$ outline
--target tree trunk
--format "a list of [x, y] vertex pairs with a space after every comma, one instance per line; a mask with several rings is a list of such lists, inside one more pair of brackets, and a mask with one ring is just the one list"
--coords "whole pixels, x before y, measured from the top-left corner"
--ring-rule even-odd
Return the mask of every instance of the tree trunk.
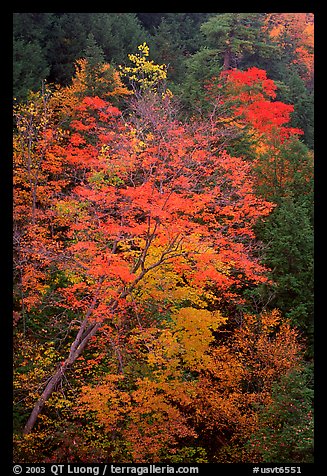
[[[71, 366], [81, 354], [89, 341], [96, 333], [104, 322], [91, 323], [89, 319], [99, 299], [99, 294], [96, 293], [83, 321], [75, 339], [71, 346], [69, 355], [56, 371], [47, 384], [43, 392], [36, 403], [26, 424], [23, 431], [24, 434], [29, 434], [32, 430], [38, 417], [42, 410], [46, 402], [62, 379], [67, 368]], [[159, 266], [170, 257], [179, 256], [181, 252], [178, 251], [181, 241], [178, 235], [172, 239], [167, 249], [163, 251], [161, 257], [154, 263], [146, 268], [144, 268], [144, 263], [145, 257], [156, 230], [156, 225], [151, 237], [149, 232], [148, 241], [144, 251], [141, 256], [141, 260], [139, 260], [133, 270], [134, 274], [140, 265], [142, 270], [129, 287], [121, 290], [119, 298], [114, 299], [110, 307], [111, 313], [117, 308], [119, 300], [124, 298], [130, 294], [138, 283], [148, 272]], [[119, 360], [120, 369], [122, 370], [122, 360]], [[102, 280], [99, 284], [100, 287]]]
[[224, 59], [223, 70], [225, 71], [230, 69], [231, 65], [231, 50], [228, 48], [227, 48], [224, 53]]
[[30, 433], [33, 428], [36, 421], [43, 408], [45, 403], [48, 399], [54, 390], [57, 385], [61, 380], [63, 376], [64, 372], [67, 367], [66, 362], [58, 368], [56, 372], [48, 383], [45, 389], [39, 399], [35, 405], [31, 414], [24, 428], [23, 433], [26, 434]]
[[39, 415], [43, 408], [45, 403], [49, 398], [57, 386], [61, 381], [67, 368], [71, 366], [81, 354], [86, 346], [91, 337], [95, 335], [102, 323], [90, 324], [88, 318], [94, 308], [96, 301], [94, 300], [90, 309], [89, 310], [86, 318], [82, 324], [80, 329], [70, 349], [70, 353], [67, 359], [61, 363], [59, 367], [49, 381], [40, 397], [36, 403], [22, 433], [27, 434], [31, 432]]

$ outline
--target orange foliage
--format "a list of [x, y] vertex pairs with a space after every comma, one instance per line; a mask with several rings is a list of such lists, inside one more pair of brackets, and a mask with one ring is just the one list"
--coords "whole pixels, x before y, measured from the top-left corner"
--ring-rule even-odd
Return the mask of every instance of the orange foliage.
[[[245, 316], [242, 325], [227, 339], [225, 343], [218, 346], [212, 351], [211, 365], [207, 367], [207, 372], [199, 376], [198, 384], [199, 392], [194, 402], [196, 422], [207, 436], [216, 435], [217, 440], [216, 445], [218, 449], [223, 447], [230, 441], [235, 443], [246, 442], [250, 436], [258, 427], [256, 404], [270, 406], [272, 385], [290, 370], [298, 367], [301, 348], [297, 341], [297, 333], [281, 317], [278, 311], [274, 310], [270, 313], [265, 313], [260, 316]], [[238, 454], [237, 461], [247, 462], [247, 455]], [[215, 461], [221, 461], [218, 450]]]
[[[124, 120], [118, 108], [98, 96], [85, 97], [77, 103], [68, 101], [70, 128], [60, 141], [55, 123], [27, 131], [19, 125], [17, 140], [17, 181], [18, 205], [23, 207], [16, 223], [20, 233], [19, 219], [23, 220], [25, 213], [32, 217], [32, 223], [25, 223], [24, 234], [19, 236], [19, 264], [22, 311], [31, 310], [41, 304], [55, 309], [60, 306], [61, 320], [54, 319], [50, 325], [59, 325], [61, 333], [66, 325], [71, 326], [70, 315], [77, 316], [80, 323], [75, 341], [71, 344], [69, 356], [64, 360], [45, 390], [48, 398], [61, 375], [80, 355], [80, 351], [101, 327], [117, 357], [121, 374], [125, 363], [119, 342], [126, 340], [125, 330], [131, 326], [128, 310], [135, 295], [142, 305], [142, 282], [156, 290], [156, 273], [161, 268], [170, 270], [174, 280], [187, 281], [189, 296], [197, 294], [205, 299], [215, 294], [230, 300], [239, 300], [237, 288], [266, 280], [264, 269], [251, 253], [254, 241], [253, 227], [257, 220], [268, 215], [273, 205], [254, 194], [254, 185], [249, 164], [242, 159], [229, 156], [217, 143], [218, 123], [181, 125], [166, 112], [167, 98], [162, 99], [157, 96], [151, 100], [154, 109], [147, 108], [143, 97], [135, 123]], [[99, 393], [98, 405], [94, 409], [109, 427], [113, 420], [123, 421], [119, 430], [129, 445], [129, 451], [135, 461], [150, 458], [160, 461], [160, 452], [169, 448], [173, 452], [180, 438], [196, 438], [196, 431], [189, 426], [189, 418], [179, 407], [188, 407], [194, 390], [194, 382], [184, 382], [176, 365], [176, 378], [171, 373], [173, 362], [179, 363], [191, 373], [210, 366], [209, 348], [213, 340], [211, 331], [217, 329], [222, 321], [220, 314], [188, 305], [175, 314], [172, 331], [161, 332], [161, 343], [165, 349], [161, 363], [157, 360], [160, 352], [146, 358], [148, 367], [164, 365], [154, 379], [142, 378], [128, 395], [115, 392], [120, 379], [111, 379], [109, 383], [113, 389], [108, 397], [113, 401], [108, 416], [103, 409], [104, 401]], [[159, 436], [152, 450], [146, 442], [154, 439], [154, 435]], [[50, 113], [59, 118], [58, 110], [49, 108], [47, 118]], [[42, 115], [39, 110], [34, 116], [37, 126]], [[148, 434], [150, 439], [141, 444], [140, 437]], [[126, 398], [117, 410], [116, 399]], [[167, 352], [172, 358], [171, 367], [167, 362]], [[127, 424], [124, 413], [127, 408], [128, 414]], [[93, 359], [95, 366], [100, 357]]]
[[[272, 383], [298, 364], [299, 347], [296, 333], [275, 311], [257, 316], [244, 316], [236, 331], [226, 330], [228, 321], [217, 309], [222, 299], [229, 303], [242, 302], [239, 289], [266, 281], [266, 270], [253, 255], [255, 245], [254, 224], [270, 214], [274, 205], [256, 195], [252, 164], [227, 153], [219, 142], [220, 122], [212, 118], [207, 122], [194, 122], [184, 125], [171, 118], [169, 97], [140, 97], [133, 120], [124, 118], [118, 108], [101, 96], [84, 96], [83, 62], [72, 87], [56, 93], [53, 99], [37, 96], [34, 105], [16, 110], [17, 132], [15, 139], [15, 201], [16, 252], [22, 314], [43, 305], [61, 312], [50, 324], [60, 333], [77, 331], [68, 357], [59, 364], [53, 378], [48, 380], [46, 398], [50, 396], [65, 371], [77, 360], [76, 376], [82, 388], [76, 410], [79, 418], [90, 419], [116, 450], [121, 444], [124, 462], [160, 462], [176, 456], [181, 444], [196, 446], [198, 440], [209, 441], [213, 460], [219, 460], [219, 450], [225, 443], [245, 441], [258, 428], [256, 404], [270, 405]], [[237, 121], [250, 124], [260, 141], [269, 143], [277, 133], [280, 142], [299, 132], [287, 127], [292, 107], [273, 101], [276, 87], [263, 71], [253, 68], [246, 72], [232, 71], [222, 78], [231, 99]], [[64, 117], [69, 121], [69, 129], [64, 134], [56, 123]], [[85, 361], [81, 353], [88, 343], [89, 356]], [[118, 84], [111, 91], [113, 95], [122, 93]], [[87, 373], [90, 384], [83, 380], [83, 371]]]
[[271, 13], [266, 15], [266, 26], [272, 39], [283, 46], [285, 46], [285, 41], [290, 41], [295, 47], [295, 51], [298, 57], [293, 61], [304, 65], [305, 69], [304, 79], [312, 81], [314, 69], [314, 15], [311, 13]]
[[[137, 378], [130, 388], [132, 372], [120, 376], [110, 375], [93, 387], [85, 386], [77, 409], [82, 416], [91, 410], [98, 424], [105, 425], [106, 433], [116, 439], [116, 445], [123, 445], [127, 450], [124, 462], [159, 462], [164, 455], [175, 455], [177, 443], [189, 442], [196, 446], [198, 441], [211, 440], [209, 447], [215, 450], [211, 457], [213, 461], [221, 461], [220, 450], [225, 444], [245, 442], [258, 427], [256, 404], [270, 406], [272, 385], [290, 370], [298, 367], [300, 350], [296, 333], [281, 317], [277, 310], [257, 316], [245, 316], [242, 325], [222, 343], [216, 342], [212, 331], [218, 331], [226, 321], [217, 315], [185, 307], [178, 312], [170, 323], [166, 322], [163, 328], [141, 329], [130, 343], [133, 361], [144, 366], [145, 377]], [[238, 454], [238, 461], [246, 461], [247, 454]]]
[[[31, 213], [34, 228], [30, 227], [25, 235], [35, 243], [27, 253], [31, 266], [33, 253], [38, 262], [35, 266], [40, 274], [53, 264], [66, 275], [73, 273], [78, 282], [72, 282], [70, 287], [61, 289], [61, 300], [73, 309], [88, 308], [93, 291], [97, 293], [97, 301], [107, 303], [109, 316], [111, 300], [126, 297], [143, 277], [168, 260], [173, 260], [177, 268], [186, 265], [185, 271], [193, 285], [203, 287], [209, 282], [231, 297], [228, 289], [244, 280], [258, 282], [264, 279], [264, 270], [251, 255], [251, 241], [254, 237], [252, 229], [258, 218], [266, 216], [273, 209], [271, 204], [254, 195], [249, 166], [242, 159], [230, 156], [216, 147], [216, 128], [192, 130], [163, 115], [163, 109], [153, 110], [154, 115], [152, 131], [144, 138], [141, 123], [135, 127], [124, 122], [119, 109], [100, 97], [85, 97], [77, 103], [67, 101], [73, 119], [63, 141], [58, 141], [58, 131], [49, 125], [50, 114], [57, 117], [53, 109], [54, 104], [49, 100], [45, 126], [40, 126], [43, 111], [33, 112], [34, 130], [25, 131], [23, 126], [24, 114], [17, 115], [19, 126], [16, 181], [16, 213], [25, 218]], [[34, 283], [26, 268], [25, 282], [31, 294], [35, 291], [40, 299], [46, 278], [35, 272]], [[19, 200], [32, 200], [29, 212]], [[61, 179], [64, 171], [71, 181]], [[141, 246], [134, 247], [135, 240], [140, 240]], [[68, 192], [60, 193], [65, 185]], [[205, 250], [210, 250], [207, 260]], [[157, 254], [150, 250], [161, 250]]]
[[118, 71], [114, 70], [108, 63], [104, 63], [92, 69], [92, 83], [90, 86], [90, 81], [88, 77], [89, 73], [89, 68], [87, 60], [83, 58], [76, 61], [75, 66], [75, 75], [72, 79], [71, 85], [64, 87], [58, 87], [52, 97], [51, 102], [52, 107], [56, 110], [59, 115], [64, 118], [71, 117], [74, 111], [79, 105], [82, 99], [90, 95], [90, 87], [94, 90], [92, 95], [99, 94], [108, 100], [114, 100], [118, 98], [130, 95], [132, 93], [123, 85]]

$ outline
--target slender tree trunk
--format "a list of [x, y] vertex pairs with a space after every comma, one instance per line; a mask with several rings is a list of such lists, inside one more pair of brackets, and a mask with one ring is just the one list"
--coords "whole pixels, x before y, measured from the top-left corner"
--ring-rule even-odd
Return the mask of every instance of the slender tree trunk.
[[[97, 292], [88, 310], [74, 341], [71, 345], [69, 355], [66, 360], [61, 363], [47, 384], [43, 392], [36, 403], [24, 428], [23, 433], [28, 434], [32, 431], [37, 419], [43, 408], [46, 402], [61, 381], [66, 371], [76, 360], [82, 353], [90, 339], [97, 333], [103, 322], [92, 323], [89, 319], [99, 300], [99, 293]], [[158, 267], [170, 257], [178, 256], [181, 254], [177, 251], [181, 242], [178, 235], [172, 240], [168, 247], [162, 254], [159, 260], [146, 268], [144, 268], [144, 263], [145, 257], [154, 235], [156, 228], [154, 226], [154, 231], [150, 236], [141, 260], [139, 260], [133, 270], [134, 273], [141, 265], [142, 271], [135, 279], [128, 288], [122, 289], [119, 298], [115, 299], [110, 306], [110, 311], [114, 312], [118, 305], [120, 299], [123, 299], [130, 294], [138, 283], [148, 272]], [[120, 368], [122, 371], [122, 363], [121, 356], [118, 355]]]
[[100, 322], [96, 323], [90, 323], [89, 318], [97, 302], [97, 298], [95, 297], [92, 302], [84, 320], [74, 341], [71, 346], [69, 355], [65, 361], [61, 363], [47, 384], [44, 390], [36, 403], [22, 433], [27, 434], [31, 432], [39, 415], [44, 407], [45, 403], [49, 398], [57, 386], [61, 381], [67, 368], [71, 366], [81, 354], [86, 346], [91, 337], [95, 335], [101, 324]]
[[224, 53], [224, 59], [223, 70], [225, 71], [230, 69], [231, 63], [231, 52], [230, 48], [227, 48]]
[[68, 367], [66, 362], [61, 366], [59, 367], [51, 379], [48, 383], [45, 389], [35, 405], [31, 414], [24, 428], [23, 433], [26, 434], [30, 433], [33, 428], [36, 421], [43, 408], [45, 403], [48, 399], [62, 378], [65, 370]]

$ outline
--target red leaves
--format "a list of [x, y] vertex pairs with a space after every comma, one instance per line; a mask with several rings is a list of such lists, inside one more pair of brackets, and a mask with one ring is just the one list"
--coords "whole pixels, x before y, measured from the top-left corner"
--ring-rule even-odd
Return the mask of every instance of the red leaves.
[[245, 71], [237, 70], [230, 70], [222, 73], [222, 77], [226, 76], [228, 85], [231, 89], [235, 88], [235, 92], [239, 88], [242, 95], [243, 94], [242, 100], [248, 100], [254, 97], [260, 98], [266, 96], [273, 98], [276, 98], [276, 91], [277, 87], [273, 81], [267, 78], [266, 71], [255, 67], [252, 67]]
[[290, 115], [294, 109], [293, 105], [288, 105], [279, 101], [272, 102], [265, 100], [259, 100], [249, 104], [236, 108], [236, 112], [241, 116], [259, 132], [268, 137], [274, 134], [279, 135], [280, 139], [283, 141], [293, 135], [298, 134], [303, 134], [303, 131], [297, 128], [283, 127], [282, 126], [290, 122]]
[[86, 110], [86, 107], [88, 107], [95, 110], [98, 109], [103, 109], [108, 106], [108, 103], [104, 100], [96, 96], [97, 97], [87, 97], [83, 100], [81, 105], [79, 109], [82, 110]]
[[[70, 128], [62, 142], [56, 142], [55, 126], [43, 131], [28, 164], [21, 165], [26, 158], [17, 144], [17, 160], [16, 191], [19, 197], [17, 214], [32, 216], [35, 223], [17, 230], [20, 291], [23, 297], [22, 316], [48, 316], [55, 339], [64, 340], [77, 331], [62, 372], [79, 357], [79, 351], [89, 343], [87, 360], [81, 365], [95, 381], [101, 373], [109, 375], [107, 381], [93, 389], [85, 386], [84, 403], [96, 412], [106, 431], [115, 431], [115, 445], [120, 437], [128, 444], [133, 457], [141, 462], [149, 454], [160, 461], [162, 449], [174, 452], [174, 447], [190, 438], [197, 438], [196, 430], [223, 434], [227, 430], [243, 436], [248, 434], [249, 421], [255, 426], [256, 414], [252, 407], [266, 397], [271, 380], [270, 376], [291, 367], [296, 359], [297, 346], [290, 328], [281, 326], [281, 338], [268, 330], [280, 322], [272, 315], [261, 320], [262, 337], [258, 336], [258, 325], [249, 319], [239, 331], [220, 331], [219, 326], [227, 320], [207, 309], [225, 309], [244, 302], [244, 287], [266, 281], [266, 270], [254, 256], [255, 246], [254, 226], [257, 220], [268, 215], [274, 207], [255, 193], [255, 178], [252, 164], [223, 150], [225, 144], [219, 121], [212, 117], [199, 123], [194, 120], [182, 126], [158, 109], [154, 123], [145, 99], [139, 114], [147, 110], [146, 120], [128, 116], [123, 123], [120, 111], [99, 97], [86, 98], [72, 109]], [[293, 107], [270, 99], [275, 97], [275, 86], [261, 69], [252, 68], [246, 72], [231, 71], [225, 78], [232, 103], [233, 120], [246, 123], [261, 137], [272, 138], [276, 133], [282, 141], [297, 131], [287, 127]], [[245, 390], [247, 383], [256, 384], [256, 379], [262, 379], [267, 386], [257, 395]], [[219, 332], [232, 335], [220, 346]], [[28, 214], [28, 199], [35, 209]], [[113, 375], [116, 370], [127, 378]], [[99, 341], [94, 339], [99, 328]], [[145, 433], [148, 438], [140, 444]]]
[[[122, 123], [120, 111], [99, 97], [86, 97], [73, 109], [70, 135], [66, 135], [65, 145], [53, 144], [50, 155], [44, 159], [44, 166], [60, 176], [60, 165], [65, 161], [65, 174], [71, 181], [59, 200], [54, 200], [51, 220], [64, 230], [54, 236], [60, 255], [52, 254], [47, 263], [53, 262], [69, 278], [65, 294], [68, 305], [78, 309], [78, 300], [82, 302], [88, 292], [94, 293], [98, 286], [116, 299], [122, 294], [130, 292], [143, 276], [170, 259], [182, 270], [183, 264], [175, 258], [190, 256], [199, 269], [191, 265], [190, 278], [196, 287], [214, 286], [227, 296], [231, 287], [240, 281], [235, 277], [240, 271], [246, 280], [255, 281], [262, 279], [263, 270], [251, 256], [251, 244], [254, 237], [252, 228], [256, 220], [270, 212], [272, 206], [254, 195], [249, 165], [239, 158], [232, 157], [217, 148], [217, 127], [211, 122], [198, 124], [182, 125], [164, 115], [147, 135], [132, 124]], [[262, 72], [253, 69], [248, 76], [234, 74], [237, 85], [243, 82], [250, 87], [261, 81], [267, 94], [272, 95], [273, 87]], [[212, 247], [216, 250], [212, 255], [208, 252]]]
[[86, 143], [85, 139], [79, 134], [77, 133], [73, 133], [70, 137], [70, 143], [74, 146], [76, 146], [85, 145]]
[[85, 97], [81, 103], [76, 109], [77, 111], [91, 113], [91, 111], [96, 111], [103, 114], [100, 116], [98, 116], [104, 120], [109, 120], [107, 118], [120, 116], [121, 114], [120, 110], [112, 105], [106, 101], [102, 99], [97, 96], [93, 97]]
[[[85, 204], [88, 213], [70, 225], [78, 241], [69, 248], [72, 253], [79, 253], [84, 249], [84, 262], [93, 278], [107, 277], [113, 282], [131, 283], [135, 278], [131, 258], [138, 260], [144, 252], [143, 265], [152, 245], [154, 251], [156, 246], [166, 247], [167, 256], [178, 250], [173, 243], [183, 243], [186, 252], [196, 251], [206, 244], [220, 250], [215, 259], [221, 264], [213, 263], [205, 269], [201, 266], [192, 278], [202, 286], [209, 281], [225, 292], [236, 280], [219, 269], [220, 265], [236, 267], [254, 281], [261, 279], [262, 269], [250, 258], [250, 243], [253, 238], [252, 226], [259, 217], [267, 215], [271, 210], [271, 205], [255, 196], [249, 173], [251, 168], [242, 159], [230, 156], [225, 152], [213, 153], [211, 143], [212, 131], [201, 126], [194, 135], [192, 130], [173, 122], [162, 124], [158, 131], [153, 130], [148, 141], [138, 141], [134, 129], [131, 134], [127, 125], [119, 127], [119, 113], [97, 98], [86, 98], [76, 112], [82, 113], [84, 123], [94, 129], [97, 147], [91, 146], [76, 133], [72, 134], [69, 147], [75, 163], [87, 168], [88, 172], [84, 177], [84, 183], [74, 188], [74, 196]], [[116, 119], [111, 118], [108, 127], [99, 126], [96, 117], [90, 117], [91, 110], [112, 111]], [[261, 79], [264, 83], [265, 90], [271, 94], [272, 85], [259, 70], [254, 70], [246, 82], [250, 85]], [[134, 238], [145, 239], [144, 246], [133, 254], [131, 244]], [[80, 128], [77, 118], [73, 123], [74, 128]], [[117, 148], [119, 143], [119, 156], [111, 152]], [[89, 237], [87, 248], [83, 237]], [[163, 136], [162, 129], [166, 130], [167, 138]], [[104, 148], [108, 152], [102, 156]], [[247, 243], [247, 249], [241, 242]]]
[[[245, 71], [241, 71], [236, 69], [223, 72], [221, 78], [225, 83], [218, 88], [213, 84], [208, 86], [209, 94], [217, 94], [217, 100], [230, 104], [232, 114], [234, 119], [249, 125], [266, 140], [276, 140], [277, 137], [281, 142], [295, 135], [304, 134], [300, 129], [285, 126], [290, 122], [291, 113], [294, 109], [292, 105], [286, 104], [279, 101], [273, 101], [276, 97], [276, 91], [277, 87], [273, 81], [267, 78], [266, 71], [253, 67]], [[221, 100], [221, 93], [225, 99]]]

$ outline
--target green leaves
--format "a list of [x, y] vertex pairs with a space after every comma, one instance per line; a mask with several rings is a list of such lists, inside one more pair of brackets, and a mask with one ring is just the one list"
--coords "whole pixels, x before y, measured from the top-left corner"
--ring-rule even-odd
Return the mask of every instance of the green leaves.
[[257, 455], [257, 461], [263, 462], [286, 463], [297, 461], [308, 463], [313, 463], [313, 427], [314, 423], [312, 407], [313, 395], [312, 381], [310, 383], [310, 372], [301, 370], [295, 370], [282, 377], [280, 382], [275, 384], [273, 390], [271, 403], [261, 408], [259, 412], [259, 419], [260, 429], [251, 437], [247, 446], [253, 453]]

